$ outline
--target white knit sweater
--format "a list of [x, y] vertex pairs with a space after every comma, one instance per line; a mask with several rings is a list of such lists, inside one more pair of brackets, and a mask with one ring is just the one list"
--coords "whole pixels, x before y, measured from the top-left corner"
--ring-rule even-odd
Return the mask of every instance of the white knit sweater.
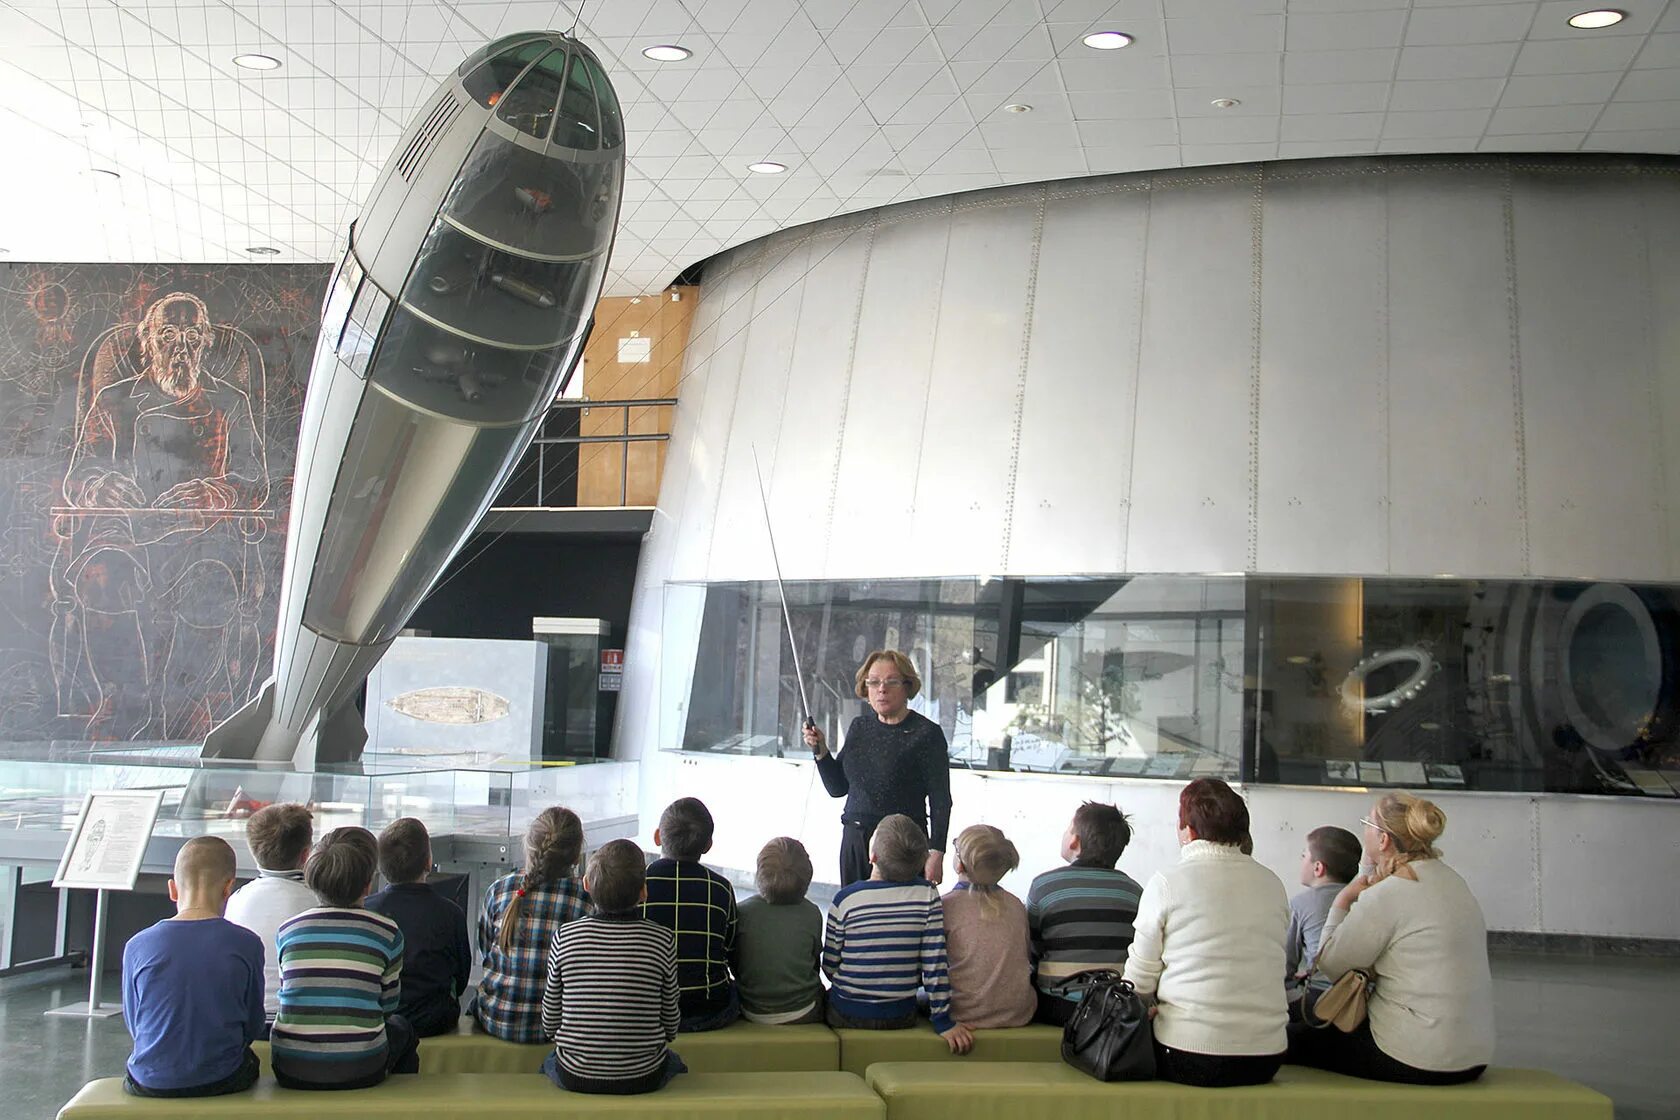
[[1480, 907], [1465, 881], [1438, 858], [1410, 863], [1416, 882], [1394, 875], [1363, 891], [1348, 912], [1333, 907], [1324, 927], [1316, 964], [1318, 971], [1332, 980], [1351, 968], [1373, 968], [1377, 983], [1367, 1011], [1373, 1038], [1384, 1053], [1411, 1066], [1432, 1071], [1457, 1071], [1491, 1063], [1494, 1047], [1492, 995], [1485, 923]]
[[1159, 1006], [1153, 1032], [1161, 1045], [1194, 1053], [1227, 1056], [1277, 1055], [1286, 1049], [1287, 1011], [1282, 976], [1289, 912], [1286, 891], [1276, 875], [1233, 846], [1197, 840], [1183, 846], [1179, 864], [1153, 875], [1143, 892], [1124, 974], [1143, 996], [1156, 995]]

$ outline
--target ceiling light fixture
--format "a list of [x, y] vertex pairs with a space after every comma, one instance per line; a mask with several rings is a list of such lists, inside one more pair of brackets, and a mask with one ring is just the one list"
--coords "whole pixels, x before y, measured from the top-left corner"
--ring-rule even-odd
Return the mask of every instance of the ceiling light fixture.
[[1002, 111], [1013, 114], [1023, 114], [1033, 111], [1033, 105], [1022, 103], [1012, 103], [1004, 106]]
[[760, 161], [748, 165], [747, 169], [751, 172], [759, 174], [772, 175], [784, 173], [787, 169], [786, 165], [772, 161]]
[[692, 51], [679, 45], [669, 44], [660, 44], [644, 48], [642, 54], [648, 59], [658, 62], [679, 62], [689, 59], [692, 55]]
[[1116, 31], [1103, 31], [1086, 35], [1082, 40], [1084, 45], [1093, 49], [1102, 50], [1113, 50], [1123, 48], [1132, 44], [1134, 40], [1131, 35]]
[[1221, 110], [1233, 108], [1238, 106], [1242, 103], [1239, 99], [1227, 98], [1221, 97], [1210, 102], [1212, 106]]
[[1567, 23], [1572, 27], [1578, 29], [1601, 29], [1616, 25], [1626, 18], [1627, 12], [1613, 9], [1600, 9], [1580, 12], [1568, 18]]
[[279, 255], [281, 250], [275, 247], [269, 246], [253, 246], [246, 249], [249, 254], [268, 256]]
[[279, 59], [269, 55], [258, 53], [243, 53], [233, 57], [232, 62], [240, 68], [261, 71], [272, 71], [280, 68], [282, 64]]

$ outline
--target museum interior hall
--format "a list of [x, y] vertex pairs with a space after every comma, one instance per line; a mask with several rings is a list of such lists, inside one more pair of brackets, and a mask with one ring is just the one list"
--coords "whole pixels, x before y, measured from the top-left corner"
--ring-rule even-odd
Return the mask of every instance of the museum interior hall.
[[546, 1116], [1023, 1120], [1372, 1117], [1680, 1118], [1680, 0], [1193, 0], [0, 0], [0, 313], [0, 1116], [7, 1120], [502, 1120]]

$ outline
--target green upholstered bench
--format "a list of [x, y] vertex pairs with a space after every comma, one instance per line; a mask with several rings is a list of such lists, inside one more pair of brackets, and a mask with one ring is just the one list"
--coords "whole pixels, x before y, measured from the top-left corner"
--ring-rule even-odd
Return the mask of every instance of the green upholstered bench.
[[[719, 1073], [836, 1071], [840, 1063], [840, 1044], [833, 1031], [820, 1024], [793, 1026], [766, 1026], [742, 1020], [722, 1030], [680, 1035], [673, 1046], [693, 1073]], [[421, 1074], [514, 1073], [537, 1073], [550, 1048], [549, 1044], [511, 1043], [475, 1030], [471, 1019], [463, 1019], [457, 1033], [420, 1040]], [[270, 1072], [268, 1043], [257, 1043], [253, 1047], [262, 1063], [264, 1073]]]
[[880, 1062], [950, 1062], [955, 1064], [982, 1062], [1060, 1062], [1061, 1027], [1042, 1025], [974, 1031], [975, 1045], [968, 1055], [952, 1055], [947, 1044], [926, 1021], [919, 1021], [915, 1027], [901, 1030], [878, 1031], [843, 1028], [833, 1031], [840, 1039], [839, 1069], [862, 1076], [870, 1066]]
[[1196, 1089], [1163, 1082], [1100, 1083], [1064, 1064], [1008, 1062], [965, 1065], [952, 1061], [933, 1063], [879, 1063], [868, 1069], [867, 1082], [887, 1104], [887, 1120], [1108, 1120], [1221, 1120], [1238, 1116], [1255, 1120], [1418, 1120], [1526, 1120], [1543, 1115], [1548, 1120], [1612, 1120], [1611, 1099], [1552, 1073], [1517, 1069], [1491, 1069], [1477, 1083], [1442, 1087], [1404, 1086], [1361, 1080], [1307, 1068], [1285, 1066], [1271, 1085], [1223, 1089]]
[[883, 1102], [856, 1076], [834, 1072], [803, 1071], [790, 1073], [684, 1074], [656, 1093], [636, 1096], [593, 1096], [563, 1092], [539, 1074], [470, 1074], [394, 1077], [377, 1088], [337, 1092], [290, 1091], [264, 1077], [252, 1091], [220, 1097], [185, 1100], [143, 1099], [124, 1095], [120, 1079], [104, 1079], [88, 1083], [59, 1113], [59, 1120], [397, 1120], [506, 1120], [601, 1117], [696, 1118], [748, 1117], [757, 1120], [884, 1120]]

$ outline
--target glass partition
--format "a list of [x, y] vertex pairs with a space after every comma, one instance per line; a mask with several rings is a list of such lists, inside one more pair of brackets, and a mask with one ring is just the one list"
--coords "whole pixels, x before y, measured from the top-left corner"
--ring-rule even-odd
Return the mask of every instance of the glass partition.
[[[942, 726], [955, 768], [1182, 780], [1204, 775], [1269, 783], [1677, 796], [1680, 792], [1680, 588], [1565, 581], [1128, 575], [1072, 578], [971, 578], [788, 583], [789, 610], [812, 715], [835, 743], [866, 708], [853, 692], [854, 673], [868, 650], [895, 647], [910, 656], [925, 684], [910, 706]], [[672, 584], [666, 590], [666, 630], [697, 635], [692, 671], [668, 664], [661, 681], [662, 748], [802, 758], [799, 691], [775, 582]]]

